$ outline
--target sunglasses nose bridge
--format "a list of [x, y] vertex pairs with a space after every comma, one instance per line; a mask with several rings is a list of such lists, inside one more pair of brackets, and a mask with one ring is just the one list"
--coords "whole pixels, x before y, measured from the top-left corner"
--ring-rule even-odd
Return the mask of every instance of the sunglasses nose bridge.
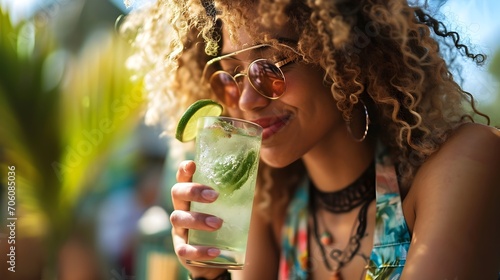
[[248, 91], [249, 88], [252, 91], [254, 91], [260, 95], [267, 98], [267, 96], [263, 93], [259, 91], [259, 90], [251, 79], [251, 77], [246, 73], [242, 72], [235, 75], [234, 78], [237, 84], [240, 96], [242, 95], [244, 91]]
[[257, 59], [248, 65], [245, 70], [233, 75], [223, 70], [219, 70], [212, 74], [210, 79], [210, 83], [212, 90], [219, 99], [231, 107], [237, 106], [238, 103], [242, 103], [240, 99], [247, 99], [255, 103], [260, 99], [272, 100], [277, 99], [283, 95], [285, 91], [285, 77], [279, 66], [266, 59]]
[[249, 89], [253, 91], [257, 91], [251, 80], [247, 73], [243, 72], [234, 75], [234, 79], [237, 85], [239, 92], [240, 98], [241, 96], [241, 95]]
[[252, 82], [247, 75], [239, 84], [240, 95], [239, 97], [238, 104], [239, 108], [243, 111], [248, 111], [255, 110], [259, 108], [263, 108], [267, 106], [272, 100], [270, 99], [262, 93], [258, 91], [256, 87], [252, 83]]
[[275, 98], [271, 98], [259, 89], [258, 85], [257, 85], [253, 83], [258, 83], [261, 81], [252, 81], [252, 77], [248, 75], [248, 72], [242, 72], [235, 75], [234, 76], [234, 80], [236, 81], [238, 88], [240, 96], [245, 92], [249, 90], [255, 92], [256, 94], [261, 96], [267, 99], [273, 99]]

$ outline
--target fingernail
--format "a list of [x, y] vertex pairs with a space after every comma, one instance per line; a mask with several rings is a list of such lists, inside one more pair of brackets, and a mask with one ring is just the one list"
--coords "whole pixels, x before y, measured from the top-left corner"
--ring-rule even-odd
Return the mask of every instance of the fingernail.
[[218, 197], [218, 193], [217, 192], [213, 190], [206, 189], [201, 192], [201, 195], [204, 199], [209, 200], [211, 201], [216, 199]]
[[183, 171], [186, 172], [187, 172], [187, 169], [188, 163], [184, 163], [182, 167]]
[[222, 222], [222, 220], [221, 219], [216, 217], [210, 216], [205, 219], [206, 224], [211, 227], [214, 228], [219, 228]]
[[180, 256], [184, 256], [186, 253], [186, 249], [184, 248], [180, 248], [177, 252], [178, 255]]
[[219, 255], [220, 254], [220, 250], [216, 248], [211, 248], [207, 250], [207, 254], [210, 256], [215, 257]]

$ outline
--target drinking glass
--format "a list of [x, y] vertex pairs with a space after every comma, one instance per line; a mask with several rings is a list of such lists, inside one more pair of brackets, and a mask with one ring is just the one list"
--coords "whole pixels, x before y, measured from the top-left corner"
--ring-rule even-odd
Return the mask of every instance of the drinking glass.
[[221, 250], [221, 254], [214, 259], [206, 261], [199, 261], [187, 260], [189, 264], [208, 267], [214, 267], [238, 270], [243, 268], [245, 260], [246, 249], [259, 160], [259, 155], [263, 129], [257, 124], [243, 120], [225, 117], [203, 117], [198, 120], [195, 161], [197, 166], [192, 181], [213, 187], [220, 195], [214, 203], [203, 203], [191, 202], [190, 210], [214, 215], [222, 219], [223, 223], [221, 228], [213, 232], [189, 229], [188, 243], [192, 245], [214, 246]]

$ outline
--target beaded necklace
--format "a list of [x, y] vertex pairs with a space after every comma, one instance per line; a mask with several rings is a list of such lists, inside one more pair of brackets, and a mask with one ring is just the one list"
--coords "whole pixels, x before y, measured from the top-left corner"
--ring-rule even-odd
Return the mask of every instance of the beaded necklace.
[[[313, 226], [313, 235], [320, 249], [323, 261], [327, 269], [331, 274], [331, 280], [343, 280], [340, 271], [346, 264], [350, 262], [359, 250], [362, 239], [365, 235], [367, 223], [367, 211], [370, 204], [375, 198], [375, 163], [373, 162], [363, 173], [358, 179], [343, 189], [335, 192], [324, 192], [317, 189], [311, 181], [311, 203], [310, 203]], [[330, 232], [325, 228], [324, 232], [320, 234], [318, 229], [317, 206], [321, 207], [329, 212], [337, 214], [349, 212], [361, 205], [358, 215], [357, 220], [353, 226], [353, 233], [349, 239], [349, 241], [344, 250], [334, 249], [327, 253], [325, 247], [333, 244], [333, 238]], [[334, 264], [332, 265], [329, 259], [333, 260]]]

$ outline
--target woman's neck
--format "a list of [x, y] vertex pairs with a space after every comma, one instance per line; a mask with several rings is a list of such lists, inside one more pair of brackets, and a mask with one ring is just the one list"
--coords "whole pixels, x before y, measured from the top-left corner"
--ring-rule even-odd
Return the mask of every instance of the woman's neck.
[[374, 146], [367, 138], [362, 142], [355, 142], [349, 134], [337, 131], [336, 133], [330, 133], [312, 149], [302, 157], [309, 176], [318, 189], [322, 191], [329, 192], [337, 191], [344, 188], [354, 181], [363, 173], [373, 160], [374, 154]]

